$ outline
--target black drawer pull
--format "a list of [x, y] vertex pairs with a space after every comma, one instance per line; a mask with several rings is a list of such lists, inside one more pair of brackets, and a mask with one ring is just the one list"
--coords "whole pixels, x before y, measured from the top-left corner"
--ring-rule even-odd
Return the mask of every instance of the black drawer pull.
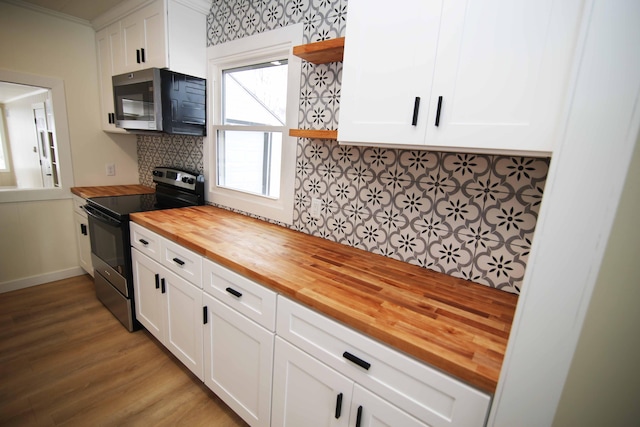
[[356, 427], [360, 427], [361, 425], [362, 417], [362, 413], [363, 407], [361, 406], [359, 406], [357, 411], [356, 426]]
[[205, 306], [203, 308], [203, 324], [207, 324], [208, 322], [208, 308], [209, 307]]
[[161, 280], [161, 291], [163, 294], [166, 293], [165, 279], [163, 277]]
[[420, 97], [415, 97], [413, 114], [412, 125], [413, 126], [417, 126], [419, 108], [420, 104]]
[[173, 261], [179, 265], [182, 266], [186, 263], [185, 262], [178, 258], [173, 258]]
[[136, 60], [139, 65], [141, 62], [140, 50], [138, 48], [136, 51]]
[[146, 62], [146, 60], [145, 49], [143, 48], [140, 49], [141, 53], [141, 61], [142, 63]]
[[335, 418], [338, 419], [340, 418], [341, 414], [342, 401], [343, 397], [343, 393], [339, 393], [337, 396], [336, 401]]
[[365, 370], [369, 370], [371, 364], [359, 358], [348, 352], [343, 352], [343, 357], [352, 362], [365, 369]]
[[441, 110], [442, 103], [443, 97], [441, 96], [440, 95], [438, 99], [438, 103], [435, 121], [435, 126], [438, 127], [439, 125]]
[[159, 289], [160, 286], [159, 281], [159, 274], [155, 274], [155, 289]]
[[150, 243], [149, 242], [143, 239], [139, 239], [139, 242], [145, 246], [146, 246]]
[[230, 287], [227, 287], [226, 290], [229, 293], [233, 295], [238, 298], [240, 298], [242, 295], [242, 293]]

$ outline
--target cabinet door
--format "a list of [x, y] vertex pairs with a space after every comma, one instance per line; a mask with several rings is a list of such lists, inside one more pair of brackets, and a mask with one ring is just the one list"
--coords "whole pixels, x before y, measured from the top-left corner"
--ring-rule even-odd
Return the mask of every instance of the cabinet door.
[[[475, 150], [489, 149], [501, 151], [517, 150], [551, 152], [568, 85], [569, 71], [583, 0], [521, 0], [505, 1], [467, 0], [445, 3], [438, 45], [438, 52], [428, 119], [427, 145]], [[442, 96], [439, 126], [435, 127], [438, 100]]]
[[381, 427], [385, 426], [390, 427], [396, 426], [409, 427], [428, 427], [428, 425], [409, 415], [390, 403], [384, 400], [367, 390], [356, 384], [354, 386], [353, 399], [350, 412], [350, 426], [367, 427]]
[[274, 334], [268, 331], [204, 292], [203, 301], [207, 311], [207, 322], [204, 327], [205, 345], [205, 384], [213, 391], [230, 407], [248, 423], [253, 426], [269, 426], [270, 416]]
[[87, 217], [78, 213], [74, 213], [74, 218], [76, 233], [76, 239], [79, 257], [80, 266], [88, 273], [93, 276], [93, 268], [91, 258], [91, 250]]
[[132, 264], [134, 287], [135, 309], [137, 319], [150, 333], [160, 341], [164, 342], [164, 328], [163, 324], [166, 310], [165, 298], [161, 292], [161, 275], [163, 268], [156, 262], [132, 248]]
[[443, 0], [403, 0], [394, 2], [392, 7], [372, 7], [367, 0], [348, 0], [349, 25], [347, 26], [343, 66], [338, 137], [340, 142], [352, 142], [424, 145], [440, 22]]
[[124, 72], [124, 54], [122, 48], [121, 32], [120, 21], [103, 29], [96, 33], [96, 46], [100, 88], [101, 110], [101, 121], [103, 130], [111, 132], [116, 132], [125, 133], [126, 131], [115, 126], [115, 122], [111, 123], [110, 115], [114, 113], [114, 108], [112, 82], [112, 76]]
[[166, 317], [164, 339], [164, 345], [188, 368], [202, 381], [204, 373], [203, 366], [203, 331], [202, 290], [182, 278], [163, 268], [162, 278], [165, 282], [164, 288], [161, 287], [161, 292], [166, 292]]
[[353, 382], [280, 338], [276, 336], [274, 372], [273, 403], [272, 425], [290, 427], [306, 426], [310, 427], [319, 426], [347, 426], [353, 387]]
[[124, 62], [125, 72], [154, 67], [162, 68], [167, 66], [166, 55], [166, 38], [165, 27], [164, 6], [162, 1], [156, 1], [151, 4], [133, 13], [122, 20], [122, 31], [124, 55]]

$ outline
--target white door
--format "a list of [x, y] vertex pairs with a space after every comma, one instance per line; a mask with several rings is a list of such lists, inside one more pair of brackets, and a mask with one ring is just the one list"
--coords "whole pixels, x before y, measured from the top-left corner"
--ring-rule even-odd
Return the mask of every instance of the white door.
[[122, 26], [123, 46], [125, 53], [125, 67], [126, 71], [131, 71], [155, 67], [163, 68], [167, 66], [166, 54], [166, 38], [164, 8], [162, 1], [155, 1], [155, 2], [133, 13], [122, 20]]
[[278, 337], [276, 336], [274, 370], [273, 405], [272, 426], [295, 427], [303, 426], [308, 427], [348, 426], [349, 408], [352, 396], [353, 382], [347, 378]]
[[132, 248], [132, 264], [134, 287], [135, 308], [137, 320], [155, 337], [163, 343], [164, 337], [164, 328], [163, 323], [166, 311], [165, 298], [161, 291], [162, 284], [161, 275], [163, 268], [156, 262]]
[[[516, 0], [508, 1], [467, 0], [446, 2], [443, 11], [441, 25], [426, 139], [429, 146], [479, 149], [536, 151], [551, 152], [553, 138], [566, 94], [574, 42], [576, 38], [582, 0]], [[439, 126], [435, 126], [438, 100], [442, 97]]]
[[93, 276], [93, 270], [91, 257], [90, 236], [89, 238], [88, 222], [87, 218], [76, 212], [74, 215], [74, 219], [77, 245], [79, 253], [79, 258], [80, 266], [88, 273]]
[[[120, 22], [118, 22], [96, 33], [96, 45], [98, 61], [98, 68], [100, 81], [101, 109], [101, 120], [103, 130], [116, 131], [115, 124], [113, 94], [112, 76], [125, 72], [125, 59], [122, 44], [121, 29]], [[125, 130], [118, 129], [121, 133]]]
[[396, 426], [409, 427], [428, 427], [428, 425], [409, 415], [395, 406], [356, 384], [354, 386], [353, 399], [350, 414], [349, 426], [368, 427], [392, 427]]
[[207, 310], [207, 322], [204, 326], [205, 348], [205, 384], [250, 425], [255, 426], [270, 426], [271, 392], [273, 360], [274, 334], [204, 292], [203, 302]]
[[161, 282], [161, 291], [166, 299], [166, 325], [164, 345], [188, 368], [200, 379], [203, 380], [203, 338], [202, 334], [203, 322], [202, 290], [164, 268], [161, 279], [165, 281], [163, 287]]
[[366, 142], [392, 144], [424, 144], [431, 94], [432, 78], [434, 70], [443, 0], [400, 0], [387, 7], [373, 7], [367, 0], [348, 0], [349, 25], [347, 26], [342, 79], [338, 139], [342, 142]]

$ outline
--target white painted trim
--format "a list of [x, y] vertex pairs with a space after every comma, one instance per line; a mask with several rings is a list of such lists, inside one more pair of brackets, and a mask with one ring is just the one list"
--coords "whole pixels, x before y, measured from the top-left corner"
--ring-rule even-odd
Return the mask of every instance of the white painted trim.
[[80, 267], [73, 267], [71, 268], [29, 277], [0, 283], [0, 293], [4, 293], [20, 289], [22, 289], [47, 283], [81, 275], [88, 274]]
[[[217, 45], [207, 48], [207, 58], [209, 103], [208, 107], [209, 121], [208, 137], [204, 141], [204, 167], [209, 185], [207, 201], [229, 207], [288, 224], [293, 224], [293, 211], [295, 184], [296, 143], [297, 139], [288, 135], [288, 129], [297, 127], [298, 117], [301, 70], [301, 59], [293, 55], [292, 48], [303, 41], [303, 24], [296, 24]], [[283, 127], [282, 140], [283, 147], [280, 198], [276, 200], [237, 191], [216, 187], [215, 150], [216, 129], [213, 127], [221, 122], [215, 106], [220, 105], [219, 92], [219, 73], [221, 68], [233, 68], [249, 61], [253, 63], [265, 62], [276, 59], [281, 59], [285, 54], [289, 62], [287, 112], [286, 126]]]
[[552, 424], [573, 357], [598, 274], [640, 128], [640, 46], [640, 3], [620, 0], [592, 0], [587, 3], [576, 71], [569, 107], [569, 116], [563, 135], [552, 161], [532, 249], [500, 379], [490, 414], [488, 426], [548, 426]]
[[[92, 20], [90, 23], [93, 28], [98, 31], [110, 25], [128, 15], [158, 0], [126, 0]], [[159, 0], [165, 2], [166, 7], [166, 0]]]

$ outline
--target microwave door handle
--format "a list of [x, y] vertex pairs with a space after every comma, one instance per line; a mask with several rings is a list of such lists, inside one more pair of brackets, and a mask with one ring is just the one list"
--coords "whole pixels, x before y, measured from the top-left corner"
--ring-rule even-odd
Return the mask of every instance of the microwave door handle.
[[121, 227], [121, 222], [105, 215], [93, 207], [88, 205], [84, 205], [83, 208], [86, 213], [93, 218], [103, 223], [106, 223], [112, 226], [117, 227]]

